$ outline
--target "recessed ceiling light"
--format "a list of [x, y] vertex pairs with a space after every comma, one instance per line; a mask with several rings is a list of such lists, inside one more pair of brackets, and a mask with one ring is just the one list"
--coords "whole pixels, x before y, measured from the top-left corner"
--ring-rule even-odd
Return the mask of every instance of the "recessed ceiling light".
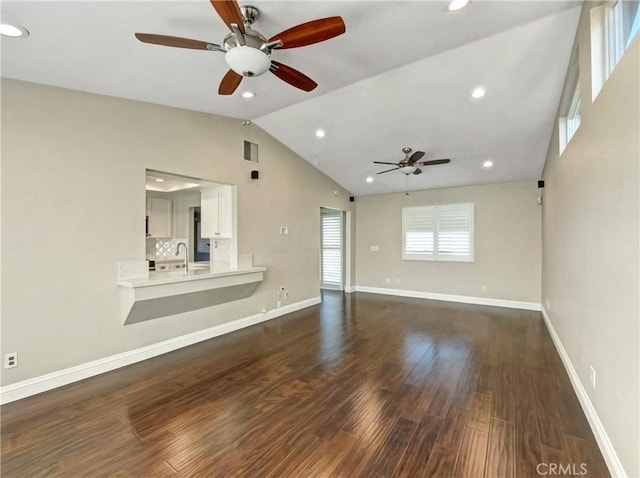
[[158, 182], [164, 182], [165, 180], [161, 178], [155, 178], [155, 181]]
[[253, 98], [255, 95], [255, 93], [250, 91], [246, 91], [242, 93], [242, 97], [248, 99]]
[[494, 164], [493, 161], [489, 160], [485, 161], [484, 161], [482, 165], [485, 168], [491, 168], [493, 165]]
[[29, 31], [23, 27], [15, 25], [8, 24], [2, 23], [0, 26], [0, 34], [5, 36], [17, 38], [18, 37], [25, 37], [29, 36]]
[[325, 135], [325, 131], [321, 129], [317, 129], [319, 130], [316, 130], [315, 135], [319, 138], [323, 138]]
[[452, 0], [449, 5], [448, 8], [449, 11], [454, 11], [459, 10], [463, 8], [468, 4], [469, 0]]
[[374, 178], [370, 176], [369, 176], [367, 177], [366, 178], [366, 182], [371, 183], [374, 181]]
[[477, 99], [482, 98], [485, 94], [486, 92], [484, 88], [482, 87], [478, 87], [474, 89], [472, 93], [472, 97]]

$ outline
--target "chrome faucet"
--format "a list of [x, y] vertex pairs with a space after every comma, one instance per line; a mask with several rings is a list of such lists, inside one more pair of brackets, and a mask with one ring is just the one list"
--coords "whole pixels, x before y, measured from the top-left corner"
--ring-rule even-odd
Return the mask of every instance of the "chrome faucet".
[[180, 246], [184, 246], [185, 251], [184, 262], [181, 267], [185, 269], [185, 274], [188, 273], [188, 268], [189, 252], [187, 244], [183, 242], [179, 242], [176, 249], [175, 256], [179, 255], [180, 251]]

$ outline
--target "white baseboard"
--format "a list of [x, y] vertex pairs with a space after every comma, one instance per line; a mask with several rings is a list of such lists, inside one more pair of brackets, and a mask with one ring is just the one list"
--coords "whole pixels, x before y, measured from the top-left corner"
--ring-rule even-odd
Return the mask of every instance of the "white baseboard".
[[321, 303], [321, 296], [312, 298], [271, 310], [265, 313], [261, 313], [167, 340], [147, 346], [58, 371], [5, 386], [0, 388], [0, 403], [4, 404], [75, 382], [129, 365], [200, 342], [269, 320], [299, 310]]
[[621, 462], [591, 401], [560, 339], [553, 326], [549, 316], [543, 306], [541, 310], [545, 323], [570, 379], [571, 383], [589, 423], [606, 463], [613, 478], [626, 478], [628, 477]]
[[417, 291], [362, 286], [358, 285], [353, 288], [356, 292], [362, 292], [416, 298], [420, 298], [444, 301], [474, 304], [538, 311], [541, 311], [541, 303], [527, 302], [480, 297], [455, 295]]

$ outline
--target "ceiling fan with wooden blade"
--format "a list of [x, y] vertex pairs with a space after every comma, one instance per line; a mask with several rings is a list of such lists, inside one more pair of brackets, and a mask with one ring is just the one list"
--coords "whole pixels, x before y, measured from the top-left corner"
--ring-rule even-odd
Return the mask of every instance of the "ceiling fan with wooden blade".
[[417, 175], [422, 174], [422, 170], [417, 166], [426, 166], [449, 163], [451, 159], [443, 159], [431, 160], [418, 162], [424, 157], [425, 153], [421, 151], [417, 151], [410, 155], [412, 148], [406, 147], [401, 150], [405, 155], [404, 159], [396, 163], [390, 162], [373, 161], [374, 164], [394, 165], [396, 167], [376, 173], [381, 174], [397, 170], [407, 175], [412, 174]]
[[224, 39], [222, 45], [203, 41], [171, 36], [146, 33], [135, 33], [136, 38], [145, 43], [182, 48], [225, 52], [225, 60], [230, 69], [221, 81], [218, 92], [222, 95], [229, 95], [234, 93], [244, 77], [260, 76], [268, 71], [287, 83], [304, 91], [311, 91], [317, 87], [317, 83], [302, 73], [293, 68], [271, 59], [272, 50], [297, 48], [325, 41], [345, 33], [346, 29], [343, 19], [337, 16], [313, 20], [290, 28], [268, 39], [259, 32], [251, 28], [260, 15], [260, 11], [254, 6], [239, 6], [236, 0], [209, 0], [217, 13], [231, 31]]

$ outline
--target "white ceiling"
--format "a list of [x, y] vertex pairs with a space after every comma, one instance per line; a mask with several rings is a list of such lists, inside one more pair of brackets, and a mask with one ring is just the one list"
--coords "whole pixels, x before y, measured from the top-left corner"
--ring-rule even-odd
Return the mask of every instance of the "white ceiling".
[[[31, 30], [28, 39], [2, 39], [2, 75], [11, 78], [251, 120], [356, 195], [537, 178], [541, 172], [576, 28], [581, 1], [475, 1], [459, 12], [447, 12], [445, 1], [248, 1], [262, 10], [262, 16], [253, 27], [268, 37], [296, 24], [316, 18], [337, 15], [344, 17], [347, 33], [326, 42], [297, 49], [274, 51], [272, 58], [304, 72], [320, 84], [312, 93], [301, 92], [269, 74], [245, 80], [236, 93], [229, 97], [217, 96], [217, 86], [228, 68], [221, 53], [164, 47], [139, 43], [132, 33], [141, 32], [181, 36], [220, 44], [228, 31], [207, 0], [188, 1], [2, 2], [2, 21], [19, 24]], [[427, 167], [422, 175], [407, 177], [397, 171], [377, 176], [384, 166], [372, 165], [371, 161], [400, 161], [404, 145], [428, 153], [424, 159], [451, 158], [451, 164]], [[488, 90], [484, 99], [471, 100], [470, 91], [479, 84]], [[238, 94], [249, 88], [257, 97], [247, 101]], [[490, 157], [496, 165], [488, 170], [481, 168], [481, 163]], [[328, 134], [321, 140], [313, 135], [318, 127]], [[372, 184], [365, 183], [365, 176], [376, 176]]]

